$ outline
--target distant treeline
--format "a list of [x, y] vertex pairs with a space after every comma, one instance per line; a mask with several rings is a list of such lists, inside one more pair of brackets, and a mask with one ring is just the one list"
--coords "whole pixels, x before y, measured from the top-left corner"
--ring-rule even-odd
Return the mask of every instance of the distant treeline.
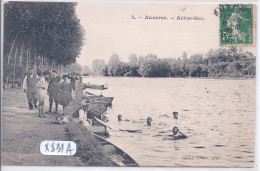
[[129, 58], [129, 62], [125, 62], [121, 61], [119, 56], [114, 53], [110, 58], [107, 65], [104, 60], [98, 59], [94, 60], [92, 64], [92, 71], [95, 75], [114, 76], [124, 76], [131, 77], [129, 76], [142, 77], [255, 77], [256, 71], [256, 57], [250, 52], [244, 52], [243, 50], [236, 47], [230, 47], [227, 49], [222, 48], [215, 50], [211, 50], [204, 56], [201, 54], [193, 54], [188, 59], [186, 51], [185, 53], [184, 51], [182, 56], [177, 58], [165, 58], [163, 59], [159, 58], [154, 54], [150, 54], [143, 56], [138, 57], [134, 54], [131, 54]]

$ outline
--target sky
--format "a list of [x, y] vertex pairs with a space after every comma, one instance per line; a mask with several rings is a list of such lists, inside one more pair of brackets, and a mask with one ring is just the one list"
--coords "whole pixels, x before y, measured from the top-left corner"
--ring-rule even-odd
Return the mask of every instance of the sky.
[[[189, 56], [196, 53], [203, 54], [207, 53], [211, 49], [215, 49], [219, 48], [219, 16], [214, 15], [214, 10], [217, 8], [218, 4], [211, 4], [171, 3], [127, 3], [79, 2], [76, 11], [81, 23], [85, 30], [85, 45], [82, 47], [81, 54], [77, 60], [78, 64], [91, 66], [93, 60], [98, 59], [102, 59], [107, 62], [113, 53], [117, 53], [122, 61], [128, 61], [130, 54], [134, 53], [138, 56], [144, 56], [151, 53], [156, 54], [158, 58], [165, 58], [170, 57], [175, 58], [180, 57], [185, 50]], [[167, 17], [169, 20], [146, 20], [144, 16], [160, 16]], [[203, 17], [205, 20], [175, 20], [179, 17]], [[256, 48], [248, 47], [249, 51], [254, 51]], [[132, 14], [136, 19], [132, 20]]]

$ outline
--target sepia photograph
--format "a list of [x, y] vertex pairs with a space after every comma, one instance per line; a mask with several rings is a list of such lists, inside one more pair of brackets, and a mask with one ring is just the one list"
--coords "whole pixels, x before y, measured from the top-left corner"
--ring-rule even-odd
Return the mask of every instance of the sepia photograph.
[[109, 167], [197, 167], [254, 168], [256, 164], [255, 158], [256, 94], [256, 4], [198, 3], [187, 2], [183, 3], [163, 2], [68, 2], [4, 1], [3, 6], [2, 93], [1, 124], [2, 154], [1, 158], [2, 166], [75, 166], [88, 167], [92, 166]]

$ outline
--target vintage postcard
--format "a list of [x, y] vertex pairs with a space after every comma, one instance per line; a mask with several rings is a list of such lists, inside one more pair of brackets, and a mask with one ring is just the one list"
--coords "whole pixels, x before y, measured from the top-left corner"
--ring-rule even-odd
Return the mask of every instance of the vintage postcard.
[[250, 168], [255, 167], [256, 68], [256, 4], [198, 3], [147, 2], [143, 3], [117, 2], [48, 2], [4, 1], [3, 6], [3, 32], [2, 117], [2, 166], [102, 166], [135, 167], [156, 166], [179, 167], [221, 167]]

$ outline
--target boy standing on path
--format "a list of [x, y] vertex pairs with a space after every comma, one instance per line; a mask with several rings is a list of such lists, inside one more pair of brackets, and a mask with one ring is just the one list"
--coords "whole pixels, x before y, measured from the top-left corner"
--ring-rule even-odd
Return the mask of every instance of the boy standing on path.
[[47, 91], [47, 92], [49, 96], [49, 103], [50, 101], [49, 108], [49, 112], [47, 113], [51, 114], [52, 106], [54, 100], [55, 103], [55, 113], [57, 113], [58, 107], [58, 97], [60, 90], [60, 80], [61, 80], [59, 76], [58, 77], [57, 72], [56, 70], [52, 70], [52, 77], [50, 79], [49, 85]]
[[37, 103], [36, 105], [38, 98], [37, 100], [36, 91], [36, 84], [38, 80], [38, 78], [36, 74], [34, 74], [34, 70], [30, 70], [28, 74], [28, 75], [25, 76], [23, 83], [23, 88], [24, 92], [28, 93], [27, 94], [27, 98], [29, 106], [29, 110], [33, 110], [33, 104], [36, 109], [37, 107]]

